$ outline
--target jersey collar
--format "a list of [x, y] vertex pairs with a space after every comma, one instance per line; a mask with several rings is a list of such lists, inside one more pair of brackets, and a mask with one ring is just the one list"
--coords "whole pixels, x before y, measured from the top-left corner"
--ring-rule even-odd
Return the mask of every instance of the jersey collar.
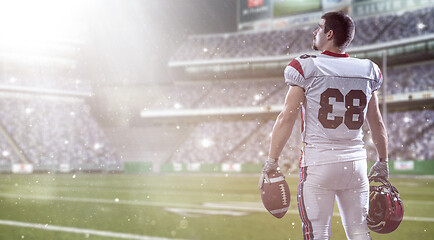
[[349, 54], [348, 53], [342, 54], [335, 53], [325, 50], [327, 51], [322, 52], [322, 54], [323, 54], [334, 57], [349, 57]]

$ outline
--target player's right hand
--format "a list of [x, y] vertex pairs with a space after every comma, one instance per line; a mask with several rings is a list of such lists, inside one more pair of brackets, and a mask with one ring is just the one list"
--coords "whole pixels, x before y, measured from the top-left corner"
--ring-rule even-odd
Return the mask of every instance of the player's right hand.
[[378, 160], [371, 168], [369, 174], [368, 173], [368, 178], [374, 177], [374, 172], [378, 173], [375, 176], [375, 177], [379, 177], [388, 180], [389, 176], [389, 172], [388, 163], [387, 161], [382, 161]]
[[261, 176], [260, 177], [258, 186], [260, 190], [261, 189], [262, 189], [263, 184], [265, 178], [268, 181], [266, 182], [270, 182], [268, 177], [268, 173], [269, 173], [272, 171], [279, 171], [278, 160], [269, 158], [266, 162], [262, 170]]

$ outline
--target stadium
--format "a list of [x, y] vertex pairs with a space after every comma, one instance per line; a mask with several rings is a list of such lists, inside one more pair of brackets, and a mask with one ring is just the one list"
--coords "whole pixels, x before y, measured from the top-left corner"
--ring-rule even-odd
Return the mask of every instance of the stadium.
[[[296, 199], [301, 142], [301, 117], [297, 121], [279, 160], [292, 195], [288, 212], [281, 220], [271, 216], [263, 206], [257, 185], [260, 173], [267, 156], [273, 124], [282, 108], [288, 88], [283, 79], [283, 71], [291, 60], [304, 54], [320, 54], [312, 50], [312, 35], [322, 14], [329, 11], [344, 11], [354, 18], [356, 26], [355, 38], [347, 50], [351, 57], [370, 59], [380, 67], [384, 77], [383, 85], [378, 92], [381, 112], [388, 131], [390, 180], [399, 191], [404, 204], [404, 219], [397, 230], [389, 234], [370, 233], [373, 239], [434, 239], [434, 150], [434, 22], [434, 1], [376, 0], [272, 0], [178, 1], [100, 0], [86, 1], [21, 0], [0, 2], [1, 32], [0, 129], [0, 239], [291, 239], [303, 239]], [[368, 127], [364, 125], [364, 141], [368, 156], [368, 168], [373, 165], [377, 155]], [[332, 239], [347, 239], [336, 205], [333, 216]]]

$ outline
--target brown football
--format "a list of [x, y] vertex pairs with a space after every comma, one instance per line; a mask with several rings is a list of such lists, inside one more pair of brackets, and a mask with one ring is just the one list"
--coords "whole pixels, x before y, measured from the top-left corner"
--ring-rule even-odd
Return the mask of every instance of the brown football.
[[274, 171], [268, 174], [270, 182], [265, 179], [261, 190], [261, 196], [262, 202], [264, 206], [274, 217], [278, 218], [282, 218], [286, 213], [289, 207], [290, 203], [290, 191], [287, 183], [284, 177], [279, 171]]

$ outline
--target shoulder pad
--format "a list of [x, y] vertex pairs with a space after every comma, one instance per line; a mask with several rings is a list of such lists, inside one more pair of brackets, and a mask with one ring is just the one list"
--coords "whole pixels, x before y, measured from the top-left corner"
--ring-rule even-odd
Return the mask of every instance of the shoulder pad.
[[317, 56], [316, 55], [312, 55], [304, 54], [305, 55], [302, 55], [298, 58], [302, 59], [311, 58], [316, 58]]

